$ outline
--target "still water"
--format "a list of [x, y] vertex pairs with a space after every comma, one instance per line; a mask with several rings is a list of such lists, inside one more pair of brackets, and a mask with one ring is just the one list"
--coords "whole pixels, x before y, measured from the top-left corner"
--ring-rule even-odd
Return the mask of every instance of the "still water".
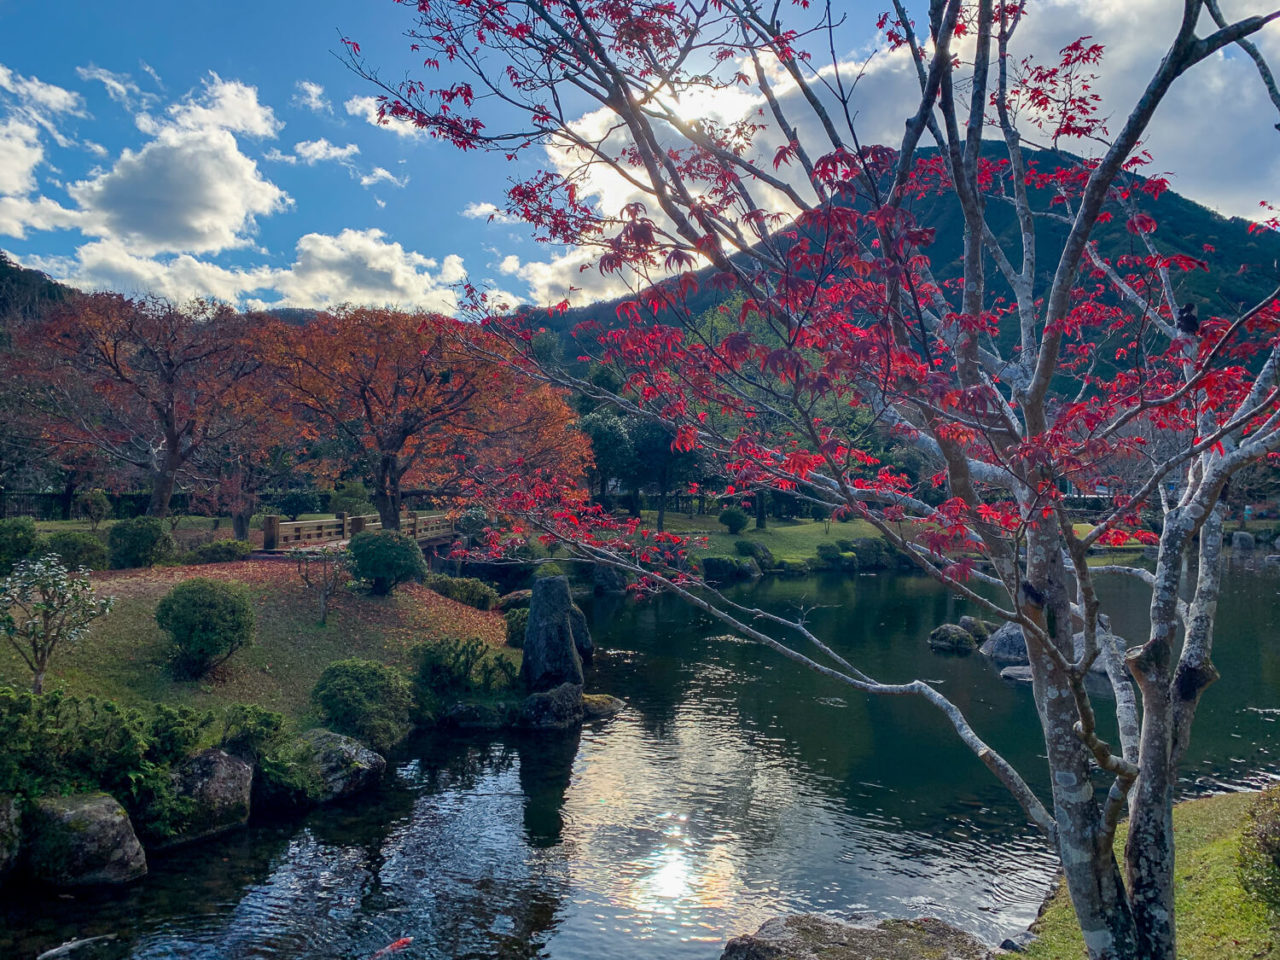
[[[124, 891], [35, 898], [12, 888], [0, 908], [0, 957], [29, 958], [72, 937], [112, 936], [73, 954], [76, 959], [364, 958], [401, 937], [415, 938], [399, 958], [632, 958], [715, 960], [725, 940], [781, 913], [807, 910], [941, 916], [995, 943], [1029, 924], [1056, 867], [1052, 855], [999, 787], [928, 706], [907, 700], [866, 699], [752, 644], [707, 638], [720, 632], [711, 620], [670, 599], [638, 603], [605, 598], [587, 606], [600, 650], [587, 685], [625, 698], [629, 709], [617, 718], [566, 737], [422, 738], [406, 750], [380, 792], [295, 822], [261, 826], [153, 861], [149, 877]], [[966, 710], [976, 728], [1044, 790], [1039, 736], [1029, 689], [1006, 684], [982, 657], [935, 657], [924, 642], [930, 628], [967, 611], [945, 591], [925, 578], [870, 576], [775, 580], [742, 589], [758, 605], [781, 613], [804, 609], [814, 630], [880, 680], [931, 679]], [[1280, 770], [1280, 573], [1241, 567], [1226, 578], [1215, 660], [1224, 678], [1206, 693], [1186, 766], [1185, 793], [1256, 786]], [[1107, 583], [1115, 630], [1134, 640], [1144, 633], [1147, 596], [1139, 583]]]

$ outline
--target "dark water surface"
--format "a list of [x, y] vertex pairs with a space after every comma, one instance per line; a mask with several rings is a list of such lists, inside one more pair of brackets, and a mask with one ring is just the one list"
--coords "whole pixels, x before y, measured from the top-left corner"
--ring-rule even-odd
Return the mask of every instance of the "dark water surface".
[[[864, 698], [752, 644], [708, 639], [716, 625], [678, 602], [598, 600], [588, 608], [600, 652], [587, 684], [626, 698], [630, 708], [618, 718], [566, 738], [424, 738], [407, 751], [381, 792], [283, 825], [260, 826], [153, 861], [149, 877], [126, 890], [57, 898], [10, 889], [0, 909], [0, 957], [29, 958], [72, 937], [115, 937], [71, 954], [73, 958], [363, 958], [403, 936], [415, 940], [398, 958], [661, 958], [715, 960], [725, 940], [779, 913], [802, 910], [941, 916], [994, 942], [1030, 923], [1055, 867], [1053, 857], [1000, 787], [930, 708], [915, 701]], [[933, 582], [908, 576], [771, 580], [749, 590], [758, 605], [784, 613], [803, 606], [815, 631], [880, 680], [929, 678], [964, 708], [977, 729], [1044, 790], [1042, 748], [1029, 689], [1006, 684], [982, 657], [934, 657], [924, 643], [929, 629], [966, 611]], [[1280, 769], [1280, 574], [1238, 568], [1225, 580], [1215, 660], [1224, 678], [1206, 693], [1186, 766], [1186, 793], [1255, 786]], [[1145, 631], [1146, 588], [1113, 580], [1107, 592], [1116, 631], [1134, 640]]]

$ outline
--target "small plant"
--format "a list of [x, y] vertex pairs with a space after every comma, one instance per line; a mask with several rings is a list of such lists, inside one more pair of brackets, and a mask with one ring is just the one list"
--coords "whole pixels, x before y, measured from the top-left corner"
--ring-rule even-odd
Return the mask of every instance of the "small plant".
[[184, 557], [185, 562], [192, 565], [198, 565], [227, 562], [233, 562], [243, 560], [249, 556], [253, 549], [252, 544], [247, 541], [227, 539], [213, 541], [197, 546]]
[[308, 591], [316, 595], [319, 605], [319, 625], [326, 625], [330, 601], [345, 580], [348, 556], [344, 549], [327, 547], [316, 550], [296, 549], [290, 552], [296, 562], [300, 579]]
[[248, 762], [256, 764], [279, 739], [284, 725], [284, 715], [254, 705], [233, 704], [227, 708], [223, 718], [223, 726], [218, 745], [221, 749]]
[[398, 584], [425, 577], [427, 569], [421, 550], [411, 537], [393, 531], [361, 532], [350, 539], [348, 547], [350, 569], [353, 576], [370, 584], [370, 592], [377, 596], [389, 595]]
[[319, 499], [315, 491], [308, 490], [290, 490], [273, 498], [273, 506], [292, 521], [297, 521], [300, 516], [305, 513], [315, 513], [319, 511]]
[[355, 737], [379, 752], [386, 752], [409, 732], [412, 700], [408, 681], [398, 671], [374, 661], [350, 659], [331, 663], [322, 673], [311, 695], [326, 725], [336, 732]]
[[735, 506], [731, 506], [719, 511], [718, 522], [726, 527], [730, 534], [737, 536], [748, 525], [749, 518], [745, 511]]
[[148, 567], [172, 557], [176, 548], [172, 537], [161, 520], [154, 517], [139, 517], [118, 522], [112, 526], [108, 535], [108, 545], [110, 565], [113, 569]]
[[504, 616], [506, 631], [506, 645], [516, 649], [523, 649], [525, 635], [529, 618], [529, 608], [518, 608], [507, 611]]
[[496, 590], [484, 581], [474, 578], [451, 577], [441, 574], [429, 574], [424, 581], [427, 587], [440, 595], [483, 611], [491, 610], [498, 604], [500, 597]]
[[413, 650], [417, 665], [413, 681], [413, 698], [419, 721], [431, 722], [447, 702], [469, 695], [499, 693], [513, 685], [518, 675], [518, 668], [510, 656], [491, 647], [480, 638], [465, 639], [445, 639], [420, 645]]
[[1280, 912], [1280, 787], [1273, 787], [1260, 794], [1250, 807], [1246, 815], [1237, 860], [1238, 871], [1241, 885], [1273, 911]]
[[56, 557], [63, 566], [70, 570], [85, 568], [92, 570], [106, 569], [108, 562], [108, 554], [106, 546], [97, 536], [81, 531], [61, 531], [51, 535], [40, 548], [40, 552], [47, 556]]
[[33, 674], [32, 692], [40, 695], [50, 659], [58, 646], [72, 644], [82, 638], [93, 620], [110, 611], [114, 598], [98, 598], [86, 575], [70, 573], [55, 557], [44, 557], [33, 561], [22, 561], [0, 585], [0, 628]]
[[111, 503], [105, 492], [99, 489], [95, 489], [81, 494], [78, 498], [78, 505], [85, 518], [89, 521], [91, 529], [96, 532], [102, 522], [110, 516], [112, 511]]
[[246, 591], [242, 586], [197, 577], [177, 585], [160, 602], [154, 615], [159, 626], [172, 636], [172, 664], [176, 676], [193, 679], [198, 678], [251, 642], [254, 628], [254, 614]]
[[33, 520], [27, 516], [0, 520], [0, 575], [7, 574], [19, 562], [33, 555], [41, 543]]

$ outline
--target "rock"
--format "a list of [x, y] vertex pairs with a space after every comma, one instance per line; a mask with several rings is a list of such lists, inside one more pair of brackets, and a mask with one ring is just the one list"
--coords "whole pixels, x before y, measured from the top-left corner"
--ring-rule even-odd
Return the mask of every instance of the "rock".
[[589, 721], [611, 717], [620, 712], [627, 705], [621, 699], [605, 694], [583, 694], [582, 699], [582, 707], [585, 721]]
[[[1091, 665], [1090, 673], [1105, 676], [1107, 671], [1101, 653]], [[1083, 647], [1085, 633], [1081, 631], [1073, 635], [1073, 648], [1080, 651]], [[1115, 635], [1104, 633], [1100, 622], [1098, 636], [1098, 641], [1100, 645], [1111, 643], [1115, 641], [1107, 639]], [[1122, 658], [1125, 647], [1123, 639], [1116, 638], [1119, 642], [1119, 648], [1122, 652]]]
[[525, 589], [510, 592], [500, 597], [496, 608], [503, 613], [509, 610], [529, 606], [532, 594], [532, 590]]
[[778, 562], [778, 568], [780, 573], [785, 576], [804, 576], [808, 574], [810, 570], [808, 561], [804, 560], [789, 560], [783, 560]]
[[702, 559], [701, 563], [704, 577], [709, 581], [715, 583], [729, 583], [737, 578], [739, 569], [738, 558], [726, 556], [709, 556]]
[[565, 683], [551, 690], [533, 693], [522, 702], [517, 722], [520, 727], [533, 730], [550, 730], [569, 729], [580, 725], [585, 717], [581, 684]]
[[323, 787], [319, 798], [321, 803], [342, 799], [362, 791], [373, 785], [381, 778], [386, 768], [385, 759], [356, 740], [324, 729], [314, 729], [303, 735], [301, 741], [310, 750]]
[[147, 871], [145, 852], [123, 807], [112, 797], [104, 792], [60, 797], [45, 797], [36, 802], [32, 815], [31, 841], [27, 856], [31, 872], [40, 881], [60, 887], [75, 887], [126, 883], [144, 876]]
[[804, 914], [769, 920], [753, 935], [735, 938], [728, 943], [720, 960], [878, 960], [991, 960], [992, 952], [976, 938], [937, 919], [888, 920], [872, 925], [856, 924], [817, 914]]
[[997, 663], [1002, 664], [1027, 665], [1029, 661], [1025, 638], [1020, 625], [1007, 622], [990, 634], [988, 639], [981, 645], [980, 652]]
[[594, 646], [584, 613], [576, 604], [571, 604], [569, 612], [569, 617], [574, 646], [584, 664], [590, 664], [593, 658]]
[[752, 581], [761, 579], [763, 575], [760, 565], [755, 558], [748, 557], [739, 560], [738, 565], [737, 574], [739, 578]]
[[593, 589], [596, 594], [625, 594], [628, 587], [628, 582], [625, 574], [617, 568], [608, 564], [598, 563], [593, 566]]
[[1024, 953], [1037, 938], [1035, 934], [1028, 930], [1005, 939], [1000, 944], [1000, 949], [1014, 953]]
[[1247, 552], [1255, 550], [1256, 546], [1256, 541], [1252, 534], [1246, 531], [1236, 531], [1232, 533], [1231, 544], [1231, 550], [1238, 551]]
[[1001, 679], [1022, 683], [1032, 684], [1032, 672], [1030, 666], [1009, 666], [1001, 670], [1000, 675]]
[[15, 865], [21, 848], [21, 810], [15, 798], [8, 796], [0, 796], [0, 882], [4, 879]]
[[483, 730], [499, 730], [511, 725], [513, 721], [511, 708], [505, 704], [496, 704], [458, 703], [449, 708], [441, 718], [441, 723], [462, 729]]
[[967, 632], [980, 644], [985, 642], [990, 637], [990, 628], [987, 623], [975, 617], [969, 616], [962, 616], [959, 621], [959, 626]]
[[942, 624], [934, 629], [930, 634], [928, 640], [929, 645], [935, 652], [968, 653], [977, 647], [977, 643], [973, 636], [956, 624]]
[[740, 555], [754, 559], [761, 570], [773, 569], [778, 564], [770, 549], [764, 544], [756, 541], [740, 540], [735, 545], [735, 549]]
[[208, 749], [184, 761], [171, 775], [177, 796], [190, 799], [193, 803], [193, 811], [178, 834], [163, 841], [159, 846], [168, 847], [215, 835], [245, 825], [249, 818], [254, 768], [243, 760], [216, 749]]
[[525, 637], [521, 675], [527, 688], [532, 692], [543, 692], [568, 684], [580, 687], [583, 683], [582, 660], [577, 648], [578, 640], [574, 632], [573, 604], [566, 577], [540, 578], [534, 585]]

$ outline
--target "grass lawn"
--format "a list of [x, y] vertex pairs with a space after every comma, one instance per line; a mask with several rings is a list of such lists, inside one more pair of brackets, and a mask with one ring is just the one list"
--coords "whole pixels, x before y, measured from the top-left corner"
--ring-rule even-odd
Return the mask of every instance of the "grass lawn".
[[[1178, 949], [1180, 960], [1247, 960], [1275, 960], [1280, 957], [1280, 922], [1240, 886], [1236, 873], [1236, 859], [1243, 816], [1257, 794], [1236, 793], [1184, 802], [1173, 809], [1177, 851], [1176, 880], [1176, 906], [1178, 921]], [[1029, 960], [1080, 960], [1086, 954], [1066, 890], [1059, 890], [1034, 928], [1040, 937], [1025, 953]], [[1122, 824], [1117, 837], [1117, 856], [1122, 855], [1126, 827]]]
[[[752, 519], [740, 534], [733, 535], [712, 515], [695, 515], [691, 521], [687, 514], [667, 512], [665, 528], [670, 533], [707, 536], [707, 546], [694, 552], [700, 555], [735, 555], [735, 541], [745, 539], [766, 544], [777, 560], [804, 560], [816, 557], [818, 544], [868, 537], [879, 537], [879, 532], [866, 521], [832, 522], [828, 525], [820, 521], [770, 519], [765, 530], [757, 530]], [[656, 512], [643, 510], [641, 517], [644, 525], [656, 524]]]
[[[340, 592], [332, 601], [327, 626], [318, 626], [318, 603], [302, 588], [293, 564], [269, 560], [95, 573], [92, 578], [99, 594], [117, 597], [114, 611], [95, 622], [81, 644], [55, 651], [45, 689], [63, 688], [76, 695], [94, 694], [133, 704], [155, 701], [213, 709], [235, 702], [253, 703], [282, 713], [305, 727], [313, 721], [308, 696], [324, 667], [336, 660], [359, 657], [407, 667], [412, 646], [429, 639], [478, 637], [495, 646], [504, 645], [504, 622], [497, 612], [482, 612], [442, 597], [417, 584], [403, 585], [391, 597], [377, 598], [353, 591]], [[256, 614], [256, 640], [200, 682], [174, 681], [166, 665], [167, 635], [154, 623], [155, 606], [175, 583], [194, 577], [239, 581], [249, 586]], [[30, 673], [8, 645], [0, 648], [0, 681], [21, 689], [30, 685]]]

